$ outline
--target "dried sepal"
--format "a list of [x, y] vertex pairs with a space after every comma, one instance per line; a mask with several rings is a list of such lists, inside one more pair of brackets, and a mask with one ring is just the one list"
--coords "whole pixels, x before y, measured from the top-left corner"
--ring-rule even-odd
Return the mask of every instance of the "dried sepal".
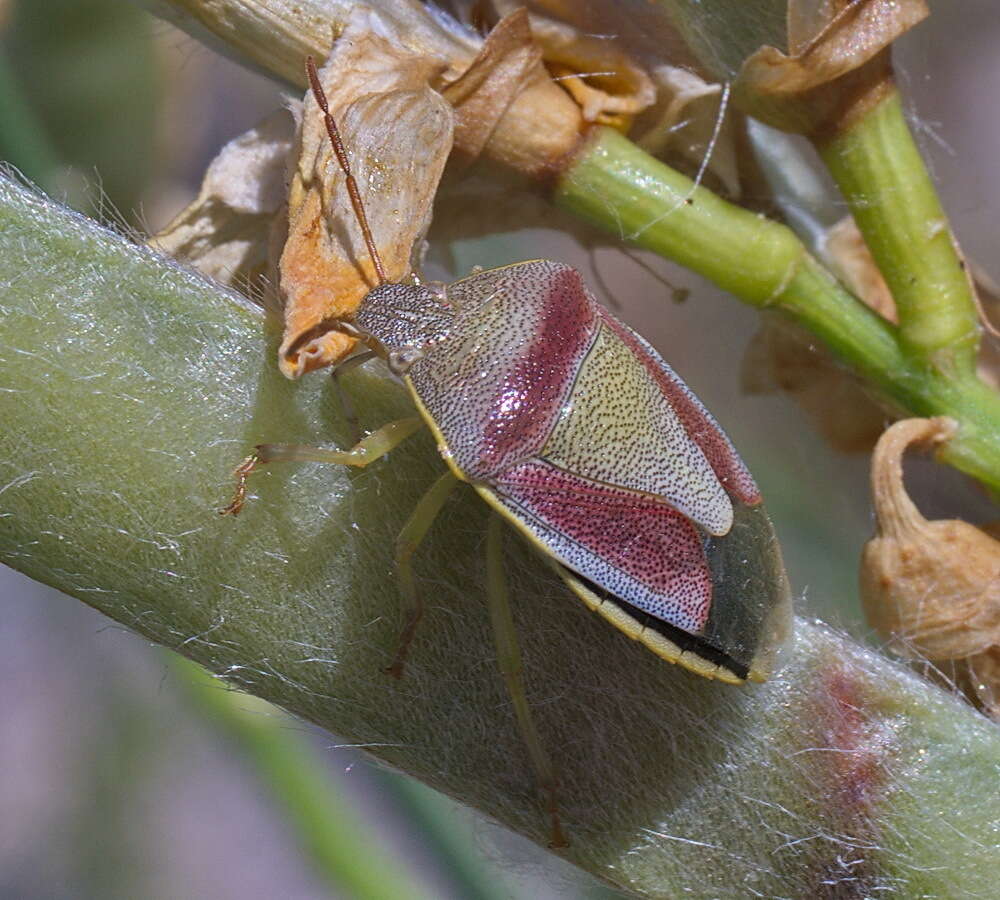
[[[381, 36], [382, 28], [374, 12], [359, 7], [352, 15], [319, 75], [360, 187], [367, 216], [390, 280], [401, 280], [413, 269], [412, 255], [429, 225], [434, 195], [452, 143], [452, 109], [426, 84], [447, 68], [442, 60], [416, 53]], [[328, 326], [334, 320], [350, 316], [377, 280], [345, 187], [344, 177], [334, 156], [320, 110], [314, 100], [307, 95], [303, 116], [300, 152], [289, 190], [289, 235], [280, 259], [281, 285], [285, 300], [285, 331], [278, 362], [285, 375], [292, 378], [342, 359], [352, 349], [354, 340]]]
[[860, 573], [861, 594], [869, 621], [887, 642], [889, 649], [900, 655], [936, 662], [960, 661], [957, 671], [966, 671], [977, 697], [1000, 697], [1000, 542], [975, 526], [959, 520], [926, 520], [907, 495], [902, 478], [902, 455], [913, 444], [934, 445], [947, 441], [958, 428], [953, 419], [904, 419], [887, 430], [878, 443], [872, 460], [872, 488], [876, 519], [876, 533], [863, 550]]
[[870, 450], [884, 428], [886, 413], [864, 387], [803, 329], [775, 315], [765, 315], [758, 330], [746, 348], [741, 369], [741, 387], [747, 394], [768, 394], [781, 391], [792, 397], [810, 417], [827, 442], [835, 449], [847, 453], [865, 452]]
[[582, 32], [570, 24], [535, 15], [532, 19], [532, 30], [552, 74], [573, 97], [581, 109], [584, 120], [590, 123], [605, 124], [625, 130], [633, 118], [654, 103], [656, 96], [655, 88], [649, 74], [627, 53], [614, 43]]
[[497, 23], [487, 36], [479, 53], [462, 76], [442, 87], [442, 95], [455, 107], [456, 125], [455, 148], [466, 162], [481, 156], [497, 161], [524, 174], [543, 175], [571, 152], [578, 142], [583, 125], [580, 111], [566, 92], [553, 83], [542, 61], [542, 53], [535, 41], [527, 12], [519, 8]]
[[[585, 124], [605, 124], [629, 133], [648, 153], [668, 159], [690, 172], [702, 169], [732, 197], [740, 194], [733, 115], [720, 108], [721, 84], [707, 82], [694, 73], [695, 61], [665, 17], [653, 7], [634, 4], [625, 10], [611, 0], [583, 5], [567, 0], [538, 0], [528, 5], [532, 34], [552, 78], [574, 99]], [[494, 0], [492, 8], [508, 14], [522, 6], [521, 0]]]
[[[508, 17], [519, 11], [530, 11], [531, 32], [551, 74], [574, 98], [586, 122], [610, 125], [625, 130], [633, 117], [651, 105], [655, 99], [655, 88], [647, 71], [616, 33], [613, 40], [608, 39], [611, 32], [593, 33], [601, 27], [589, 19], [597, 12], [592, 4], [585, 10], [575, 3], [555, 2], [535, 2], [528, 7], [520, 0], [494, 0], [492, 7], [501, 16]], [[620, 21], [620, 12], [615, 18]]]
[[812, 0], [789, 0], [787, 52], [764, 45], [744, 61], [733, 88], [743, 111], [782, 130], [817, 136], [841, 129], [868, 105], [882, 97], [879, 87], [892, 77], [887, 51], [891, 43], [930, 14], [924, 0], [834, 0], [820, 4]]
[[522, 9], [502, 20], [488, 34], [479, 53], [463, 73], [444, 87], [441, 93], [455, 109], [455, 150], [467, 161], [478, 159], [513, 101], [538, 74], [541, 64], [541, 52], [533, 40], [527, 13]]
[[206, 170], [197, 198], [147, 243], [155, 249], [183, 261], [219, 281], [261, 295], [273, 282], [271, 259], [268, 249], [282, 227], [287, 161], [294, 141], [295, 123], [290, 111], [278, 110], [253, 128], [226, 144]]
[[[528, 13], [530, 37], [545, 65], [538, 80], [538, 97], [519, 102], [500, 130], [501, 139], [482, 153], [528, 174], [548, 174], [571, 151], [577, 132], [593, 122], [625, 130], [651, 154], [670, 157], [692, 172], [708, 162], [707, 173], [733, 197], [740, 193], [731, 115], [720, 123], [720, 83], [708, 83], [692, 72], [696, 63], [665, 17], [653, 7], [633, 4], [626, 12], [613, 2], [580, 4], [563, 0], [537, 0], [527, 5], [518, 0], [495, 0], [470, 7], [451, 4], [451, 9], [477, 27], [496, 21], [487, 43], [516, 15]], [[485, 47], [479, 63], [487, 63]], [[510, 129], [511, 137], [504, 139], [503, 130]], [[549, 146], [537, 143], [544, 136]], [[517, 150], [518, 140], [527, 146]], [[457, 150], [463, 142], [456, 137]]]

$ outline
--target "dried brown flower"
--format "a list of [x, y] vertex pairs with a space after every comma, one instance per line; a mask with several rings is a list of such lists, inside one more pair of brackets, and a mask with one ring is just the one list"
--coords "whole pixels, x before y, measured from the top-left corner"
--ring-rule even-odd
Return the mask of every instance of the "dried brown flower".
[[789, 0], [787, 53], [765, 45], [746, 60], [733, 87], [744, 111], [780, 129], [814, 136], [843, 128], [858, 112], [882, 98], [877, 86], [883, 79], [892, 79], [887, 53], [892, 42], [930, 14], [924, 0], [832, 0], [818, 4], [813, 0]]
[[295, 124], [288, 110], [278, 110], [253, 128], [226, 144], [207, 169], [197, 198], [148, 242], [153, 248], [181, 260], [223, 283], [261, 294], [274, 279], [266, 237], [277, 231], [273, 237], [279, 246], [284, 236], [282, 211], [286, 201], [285, 171], [294, 140]]
[[998, 711], [996, 697], [1000, 697], [1000, 543], [979, 528], [960, 520], [926, 520], [908, 497], [902, 480], [902, 455], [913, 444], [933, 445], [947, 441], [957, 431], [957, 424], [948, 418], [902, 420], [887, 430], [878, 443], [872, 461], [872, 486], [877, 525], [876, 533], [863, 550], [860, 573], [861, 594], [870, 624], [887, 640], [889, 649], [905, 657], [929, 659], [933, 662], [960, 661], [965, 683], [982, 707], [996, 715]]

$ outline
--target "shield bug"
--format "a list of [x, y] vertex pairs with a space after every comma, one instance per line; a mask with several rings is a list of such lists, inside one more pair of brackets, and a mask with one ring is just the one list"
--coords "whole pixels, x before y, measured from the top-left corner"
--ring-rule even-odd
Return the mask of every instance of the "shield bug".
[[[705, 677], [732, 683], [766, 679], [789, 617], [789, 591], [775, 537], [752, 476], [717, 423], [657, 351], [596, 301], [575, 269], [555, 261], [534, 260], [476, 273], [450, 284], [388, 283], [337, 131], [311, 58], [306, 68], [380, 283], [365, 297], [353, 319], [332, 325], [358, 338], [404, 382], [420, 415], [384, 426], [348, 451], [261, 444], [239, 469], [237, 495], [224, 512], [237, 513], [244, 502], [247, 475], [260, 464], [281, 460], [309, 460], [363, 466], [379, 458], [424, 424], [431, 430], [449, 470], [419, 503], [397, 542], [396, 556], [401, 592], [410, 609], [390, 672], [399, 676], [422, 609], [410, 565], [411, 556], [456, 482], [467, 482], [548, 561], [582, 602], [658, 655]], [[550, 789], [555, 779], [531, 723], [517, 675], [517, 650], [503, 597], [497, 526], [491, 526], [488, 559], [489, 595], [509, 687], [535, 766]], [[553, 806], [553, 843], [561, 843]]]
[[263, 444], [239, 467], [236, 497], [223, 513], [238, 513], [244, 501], [247, 475], [261, 464], [280, 460], [325, 461], [362, 467], [382, 456], [425, 423], [431, 429], [451, 475], [434, 486], [407, 525], [396, 551], [403, 593], [411, 599], [410, 615], [391, 671], [399, 675], [420, 609], [408, 560], [456, 481], [465, 481], [540, 552], [583, 603], [661, 657], [706, 677], [732, 683], [766, 679], [788, 622], [789, 590], [775, 536], [752, 476], [718, 423], [651, 345], [597, 302], [576, 270], [562, 263], [538, 259], [478, 272], [450, 284], [388, 283], [343, 146], [311, 58], [306, 65], [313, 94], [319, 104], [380, 284], [366, 296], [352, 321], [333, 324], [358, 339], [407, 385], [419, 415], [376, 430], [349, 452]]

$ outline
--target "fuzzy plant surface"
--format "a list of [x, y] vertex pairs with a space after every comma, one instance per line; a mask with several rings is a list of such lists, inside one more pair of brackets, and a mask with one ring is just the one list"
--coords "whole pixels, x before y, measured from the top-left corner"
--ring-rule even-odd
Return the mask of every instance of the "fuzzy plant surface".
[[[417, 557], [417, 576], [431, 603], [403, 680], [386, 677], [400, 622], [392, 542], [415, 503], [443, 468], [429, 435], [420, 433], [378, 464], [358, 472], [317, 465], [274, 467], [255, 476], [248, 506], [237, 520], [216, 514], [232, 493], [231, 471], [253, 444], [265, 440], [346, 446], [350, 438], [328, 379], [285, 380], [273, 362], [277, 334], [250, 303], [4, 178], [0, 195], [0, 561], [80, 599], [137, 632], [205, 666], [229, 684], [272, 701], [543, 844], [550, 829], [495, 661], [484, 583], [485, 508], [469, 490], [455, 495]], [[587, 611], [512, 533], [504, 546], [532, 708], [559, 772], [560, 809], [571, 845], [560, 854], [591, 873], [642, 897], [840, 896], [990, 897], [1000, 876], [1000, 734], [992, 723], [890, 661], [813, 622], [797, 620], [778, 672], [769, 683], [739, 688], [708, 682], [659, 660]], [[411, 411], [402, 389], [376, 367], [363, 367], [345, 379], [366, 430]]]

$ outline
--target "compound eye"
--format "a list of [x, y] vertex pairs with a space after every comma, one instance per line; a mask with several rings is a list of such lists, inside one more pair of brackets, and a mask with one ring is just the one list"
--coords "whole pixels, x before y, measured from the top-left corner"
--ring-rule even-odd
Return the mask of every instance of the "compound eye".
[[391, 372], [399, 376], [403, 376], [412, 366], [416, 362], [424, 355], [418, 348], [403, 348], [396, 350], [390, 351], [387, 357], [387, 364]]
[[449, 299], [447, 295], [447, 285], [442, 282], [426, 282], [423, 286], [428, 292], [436, 303], [446, 308], [451, 308], [453, 304]]

